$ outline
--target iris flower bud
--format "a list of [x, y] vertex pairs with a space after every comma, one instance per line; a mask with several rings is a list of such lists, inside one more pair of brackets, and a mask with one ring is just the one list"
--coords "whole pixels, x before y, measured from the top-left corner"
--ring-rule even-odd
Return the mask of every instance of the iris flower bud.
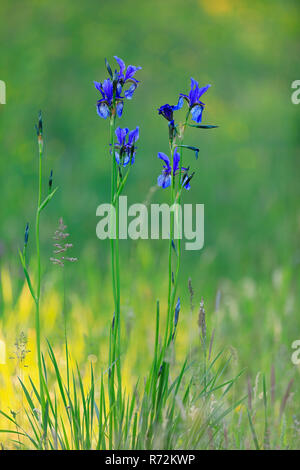
[[38, 140], [39, 152], [42, 153], [43, 147], [43, 128], [42, 115], [41, 111], [39, 111], [38, 120], [38, 125], [35, 126], [38, 138]]
[[24, 242], [24, 246], [26, 247], [28, 243], [29, 233], [29, 223], [27, 222], [25, 229]]
[[53, 170], [51, 170], [49, 178], [49, 184], [48, 182], [49, 186], [49, 192], [51, 192], [53, 181]]
[[113, 78], [113, 75], [112, 70], [106, 58], [105, 59], [105, 64], [108, 72], [111, 78]]
[[177, 303], [175, 308], [174, 323], [174, 327], [176, 328], [178, 321], [180, 309], [180, 298], [178, 297]]

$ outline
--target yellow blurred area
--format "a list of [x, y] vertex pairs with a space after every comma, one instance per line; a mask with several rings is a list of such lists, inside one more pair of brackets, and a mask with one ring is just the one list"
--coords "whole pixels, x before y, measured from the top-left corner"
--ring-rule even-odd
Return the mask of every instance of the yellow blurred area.
[[233, 3], [235, 3], [231, 0], [212, 0], [214, 1], [199, 0], [199, 3], [202, 8], [206, 11], [211, 14], [215, 14], [215, 15], [227, 13], [231, 11], [233, 7]]
[[[34, 322], [35, 318], [35, 312], [34, 303], [26, 283], [23, 284], [13, 303], [12, 278], [8, 269], [3, 268], [1, 274], [1, 287], [3, 300], [2, 313], [0, 320], [0, 410], [12, 416], [16, 412], [16, 418], [19, 424], [28, 425], [24, 412], [26, 400], [20, 385], [19, 378], [31, 390], [29, 376], [38, 386], [38, 373], [36, 355]], [[96, 394], [102, 372], [105, 380], [108, 372], [108, 335], [109, 327], [105, 314], [101, 316], [101, 305], [99, 305], [100, 315], [96, 315], [88, 303], [75, 295], [72, 299], [72, 303], [67, 321], [68, 343], [70, 354], [69, 364], [72, 370], [76, 371], [77, 363], [80, 368], [84, 386], [87, 390], [90, 383], [90, 368], [92, 363], [95, 372]], [[129, 310], [124, 323], [124, 340], [128, 342], [126, 353], [121, 359], [123, 372], [122, 377], [124, 390], [128, 392], [132, 391], [141, 371], [145, 372], [147, 368], [146, 364], [153, 351], [154, 328], [155, 316], [150, 317], [144, 314], [137, 317]], [[44, 292], [41, 305], [42, 341], [42, 349], [47, 367], [47, 371], [54, 372], [48, 356], [46, 338], [55, 338], [51, 343], [60, 370], [66, 381], [66, 363], [64, 335], [63, 302], [58, 291], [53, 287], [48, 291]], [[144, 298], [147, 311], [152, 303], [152, 292], [150, 286], [137, 279], [135, 289], [135, 296]], [[134, 330], [142, 333], [134, 336], [134, 341], [128, 341], [127, 333], [130, 323], [134, 323]], [[14, 425], [0, 415], [0, 429], [14, 429]], [[142, 261], [146, 265], [150, 262], [149, 253], [145, 250], [140, 250], [139, 255]], [[186, 344], [187, 334], [182, 334], [178, 342], [179, 350], [182, 344]], [[53, 394], [56, 386], [53, 381], [50, 372], [49, 381], [49, 388]], [[90, 347], [85, 344], [92, 335], [95, 339], [96, 346]], [[141, 370], [136, 370], [138, 361]], [[166, 307], [163, 303], [161, 309]]]
[[3, 300], [5, 304], [11, 304], [12, 300], [12, 286], [10, 277], [8, 272], [4, 267], [1, 271], [1, 284]]

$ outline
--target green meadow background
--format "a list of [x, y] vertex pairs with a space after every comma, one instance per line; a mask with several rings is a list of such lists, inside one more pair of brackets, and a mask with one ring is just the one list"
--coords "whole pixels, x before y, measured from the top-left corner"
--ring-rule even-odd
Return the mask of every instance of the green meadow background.
[[[216, 345], [232, 349], [238, 369], [244, 368], [253, 382], [258, 372], [266, 374], [268, 383], [271, 366], [275, 366], [278, 396], [282, 396], [290, 379], [295, 379], [293, 392], [299, 396], [299, 367], [291, 363], [292, 341], [300, 339], [299, 296], [299, 277], [300, 271], [299, 146], [300, 107], [291, 103], [291, 83], [300, 77], [299, 52], [299, 3], [295, 0], [238, 1], [234, 0], [184, 0], [42, 1], [2, 0], [0, 6], [0, 79], [7, 83], [7, 105], [0, 105], [0, 265], [8, 269], [13, 281], [13, 292], [17, 295], [24, 282], [17, 255], [17, 248], [23, 244], [23, 235], [26, 222], [31, 226], [29, 253], [34, 267], [34, 209], [36, 204], [37, 148], [34, 126], [39, 109], [43, 111], [45, 143], [45, 186], [51, 169], [59, 192], [42, 217], [43, 268], [48, 284], [52, 286], [59, 269], [51, 265], [52, 235], [62, 215], [74, 242], [73, 255], [79, 258], [78, 263], [68, 268], [67, 289], [69, 302], [78, 295], [93, 313], [83, 355], [96, 354], [101, 333], [112, 317], [112, 301], [109, 284], [109, 243], [96, 239], [96, 207], [110, 198], [110, 166], [108, 152], [108, 122], [97, 117], [95, 104], [98, 96], [92, 81], [105, 79], [104, 57], [114, 66], [114, 55], [121, 57], [129, 64], [143, 66], [137, 77], [141, 82], [132, 101], [126, 101], [121, 125], [130, 127], [141, 126], [136, 159], [126, 189], [129, 204], [143, 201], [168, 202], [169, 192], [154, 187], [162, 166], [156, 155], [159, 150], [168, 153], [168, 124], [156, 111], [161, 104], [176, 104], [179, 92], [186, 93], [189, 89], [191, 75], [203, 85], [212, 84], [205, 96], [204, 123], [219, 125], [215, 131], [189, 130], [184, 142], [201, 147], [198, 162], [187, 151], [185, 158], [196, 172], [191, 191], [185, 194], [185, 202], [205, 203], [205, 245], [202, 251], [183, 253], [179, 293], [182, 300], [179, 328], [196, 330], [199, 300], [204, 297], [209, 328], [216, 328]], [[137, 337], [153, 334], [156, 298], [167, 301], [167, 241], [121, 241], [122, 304], [126, 321], [132, 331], [131, 342], [136, 345], [136, 364], [140, 367], [142, 341]], [[195, 312], [189, 315], [188, 277], [193, 280]], [[60, 327], [50, 333], [52, 341], [62, 341], [62, 333]], [[80, 335], [80, 321], [70, 326]], [[4, 313], [0, 296], [0, 315]], [[247, 386], [243, 377], [240, 388]]]

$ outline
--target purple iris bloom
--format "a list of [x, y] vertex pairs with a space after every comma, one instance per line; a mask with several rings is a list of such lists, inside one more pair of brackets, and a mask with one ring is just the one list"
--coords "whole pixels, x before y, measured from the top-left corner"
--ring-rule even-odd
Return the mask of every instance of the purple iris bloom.
[[199, 83], [191, 77], [191, 87], [190, 91], [188, 95], [182, 94], [179, 95], [188, 102], [190, 110], [191, 110], [192, 118], [195, 122], [200, 123], [202, 119], [202, 115], [205, 104], [200, 101], [200, 97], [206, 92], [211, 85], [209, 84], [199, 89]]
[[161, 115], [170, 122], [174, 121], [173, 120], [173, 112], [182, 108], [183, 104], [183, 97], [180, 96], [177, 105], [172, 105], [166, 104], [161, 106], [158, 110], [159, 115]]
[[131, 85], [129, 89], [125, 90], [124, 94], [127, 99], [131, 99], [135, 90], [136, 89], [139, 82], [139, 81], [134, 78], [135, 73], [139, 70], [142, 68], [131, 65], [129, 65], [126, 70], [126, 67], [124, 61], [120, 58], [116, 56], [114, 56], [114, 57], [119, 65], [120, 69], [119, 73], [118, 74], [118, 79], [122, 86], [127, 83], [131, 83]]
[[[160, 186], [165, 189], [171, 185], [172, 179], [172, 169], [169, 157], [163, 153], [159, 151], [158, 156], [164, 163], [162, 173], [158, 178], [157, 181], [158, 186]], [[173, 154], [173, 176], [175, 176], [179, 171], [180, 154], [176, 148]], [[185, 185], [183, 180], [183, 184], [187, 190], [190, 189], [189, 181]], [[187, 168], [182, 167], [181, 170], [182, 172], [186, 172]]]
[[[97, 101], [97, 112], [99, 116], [105, 119], [109, 116], [113, 100], [113, 92], [114, 86], [112, 80], [108, 78], [102, 83], [94, 81], [95, 87], [101, 94], [103, 98]], [[116, 103], [116, 111], [118, 116], [121, 117], [123, 110], [123, 100], [121, 94], [121, 86], [117, 83], [116, 89], [116, 93], [115, 97]]]
[[127, 166], [130, 161], [131, 166], [134, 163], [135, 159], [136, 148], [135, 143], [139, 138], [139, 128], [137, 125], [136, 129], [131, 131], [127, 128], [122, 128], [118, 127], [115, 132], [117, 138], [117, 142], [115, 145], [115, 155], [116, 161], [118, 165]]
[[[110, 77], [102, 83], [95, 81], [94, 82], [96, 89], [101, 93], [102, 97], [101, 99], [97, 101], [97, 111], [100, 117], [106, 119], [112, 111], [113, 101], [116, 103], [116, 112], [119, 118], [122, 115], [124, 98], [131, 99], [136, 88], [139, 82], [134, 77], [135, 73], [142, 68], [129, 65], [126, 70], [124, 61], [116, 56], [114, 56], [120, 67], [120, 71], [113, 74], [108, 62], [106, 60], [106, 66], [109, 73]], [[123, 87], [126, 83], [131, 83], [131, 85], [128, 89], [124, 91], [124, 96], [121, 95]]]

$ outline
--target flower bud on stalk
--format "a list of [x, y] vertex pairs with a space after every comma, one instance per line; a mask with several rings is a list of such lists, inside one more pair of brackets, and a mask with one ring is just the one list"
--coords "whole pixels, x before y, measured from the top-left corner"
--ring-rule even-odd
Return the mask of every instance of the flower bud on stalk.
[[49, 184], [48, 182], [49, 186], [49, 193], [51, 192], [53, 183], [53, 170], [51, 170], [49, 178]]
[[42, 153], [43, 149], [43, 128], [42, 115], [41, 111], [39, 112], [38, 125], [35, 126], [38, 138], [38, 141], [39, 153]]
[[29, 233], [29, 223], [27, 222], [25, 230], [24, 241], [24, 247], [26, 247], [28, 243]]
[[169, 125], [169, 139], [170, 145], [173, 145], [174, 139], [175, 141], [176, 133], [177, 133], [176, 128], [174, 122], [174, 120], [172, 120], [171, 122], [170, 120], [168, 127]]
[[172, 340], [174, 340], [176, 330], [178, 322], [180, 309], [181, 305], [180, 304], [180, 299], [179, 296], [175, 307], [174, 320], [174, 328], [172, 336]]

